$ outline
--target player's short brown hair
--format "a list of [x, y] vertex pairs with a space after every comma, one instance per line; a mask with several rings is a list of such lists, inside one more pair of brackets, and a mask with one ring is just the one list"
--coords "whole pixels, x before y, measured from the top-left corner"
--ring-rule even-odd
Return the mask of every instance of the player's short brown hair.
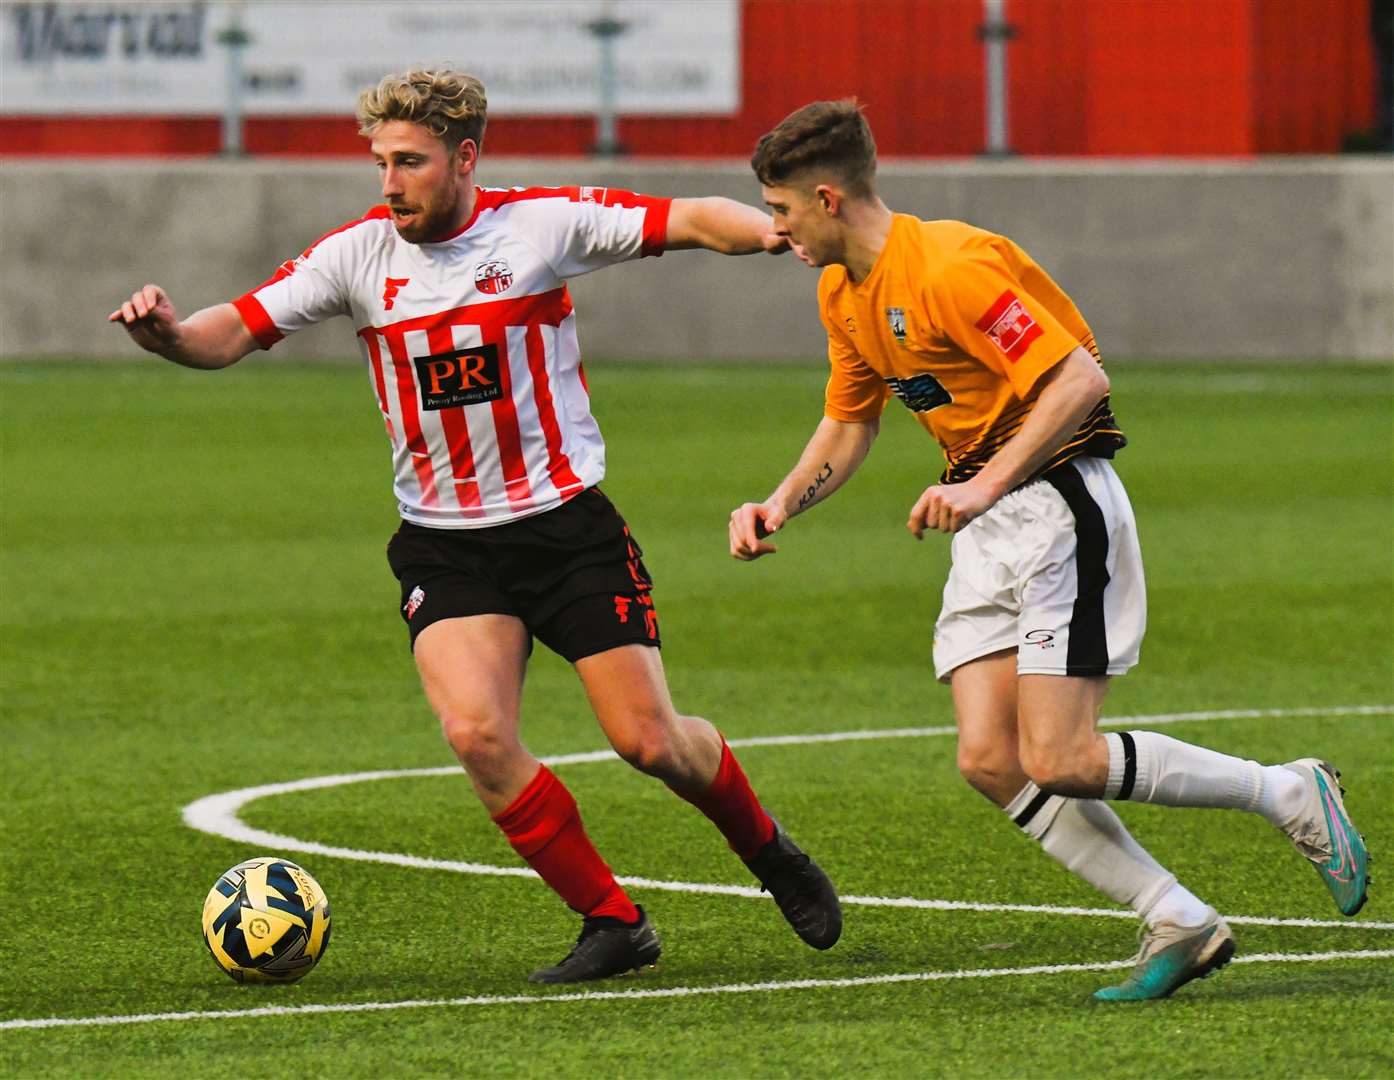
[[853, 194], [866, 198], [873, 194], [876, 165], [876, 146], [860, 103], [854, 98], [813, 102], [793, 112], [759, 140], [751, 159], [751, 165], [761, 183], [771, 187], [797, 180], [805, 174], [820, 170], [832, 171], [845, 182]]
[[453, 152], [466, 139], [473, 140], [480, 148], [487, 120], [487, 99], [484, 86], [480, 80], [464, 73], [443, 69], [415, 69], [387, 75], [374, 87], [362, 92], [356, 108], [360, 134], [370, 136], [377, 127], [386, 122], [400, 120], [423, 125]]

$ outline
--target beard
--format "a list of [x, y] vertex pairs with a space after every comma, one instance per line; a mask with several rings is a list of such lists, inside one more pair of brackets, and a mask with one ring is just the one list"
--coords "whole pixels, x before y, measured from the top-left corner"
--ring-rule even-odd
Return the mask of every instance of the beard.
[[[443, 197], [439, 202], [433, 201], [424, 205], [395, 206], [392, 218], [395, 230], [402, 239], [413, 244], [429, 243], [444, 238], [454, 229], [459, 199]], [[399, 208], [411, 211], [410, 216], [401, 217], [396, 212]]]

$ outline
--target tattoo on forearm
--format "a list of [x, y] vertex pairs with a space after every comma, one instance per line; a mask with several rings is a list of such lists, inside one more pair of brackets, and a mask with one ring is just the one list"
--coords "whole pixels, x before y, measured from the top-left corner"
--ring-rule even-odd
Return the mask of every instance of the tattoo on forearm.
[[814, 480], [800, 497], [798, 503], [798, 509], [802, 510], [816, 498], [817, 494], [833, 475], [833, 470], [830, 462], [826, 462], [820, 469]]

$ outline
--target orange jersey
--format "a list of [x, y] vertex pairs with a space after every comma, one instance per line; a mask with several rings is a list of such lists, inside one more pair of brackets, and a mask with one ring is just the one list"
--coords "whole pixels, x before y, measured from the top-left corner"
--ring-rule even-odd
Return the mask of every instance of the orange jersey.
[[[943, 448], [948, 463], [941, 482], [952, 483], [970, 478], [1018, 431], [1035, 403], [1040, 377], [1080, 345], [1100, 359], [1092, 332], [1073, 302], [1035, 262], [1011, 240], [954, 220], [922, 221], [910, 215], [896, 214], [885, 246], [864, 282], [852, 283], [841, 265], [825, 267], [819, 285], [820, 313], [828, 335], [831, 374], [826, 390], [825, 415], [843, 422], [877, 419], [894, 392]], [[1109, 457], [1126, 443], [1105, 397], [1071, 438], [1041, 471], [1081, 454]]]

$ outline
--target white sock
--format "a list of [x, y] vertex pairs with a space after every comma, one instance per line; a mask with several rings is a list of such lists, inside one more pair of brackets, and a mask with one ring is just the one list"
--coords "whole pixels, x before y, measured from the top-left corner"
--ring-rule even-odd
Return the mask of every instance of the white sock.
[[1210, 916], [1211, 908], [1178, 883], [1164, 893], [1143, 917], [1150, 927], [1161, 921], [1167, 921], [1183, 927], [1194, 927], [1202, 925]]
[[1204, 921], [1205, 914], [1194, 922], [1186, 921], [1196, 909], [1208, 914], [1209, 908], [1178, 884], [1175, 878], [1132, 838], [1115, 812], [1101, 801], [1046, 795], [1033, 783], [1028, 783], [1005, 809], [1011, 819], [1067, 869], [1119, 903], [1127, 904], [1151, 925], [1159, 917], [1189, 925]]
[[1137, 731], [1104, 734], [1109, 754], [1109, 774], [1104, 797], [1175, 806], [1241, 809], [1259, 813], [1280, 829], [1290, 822], [1300, 810], [1307, 791], [1302, 776], [1280, 765], [1264, 766], [1153, 732]]

